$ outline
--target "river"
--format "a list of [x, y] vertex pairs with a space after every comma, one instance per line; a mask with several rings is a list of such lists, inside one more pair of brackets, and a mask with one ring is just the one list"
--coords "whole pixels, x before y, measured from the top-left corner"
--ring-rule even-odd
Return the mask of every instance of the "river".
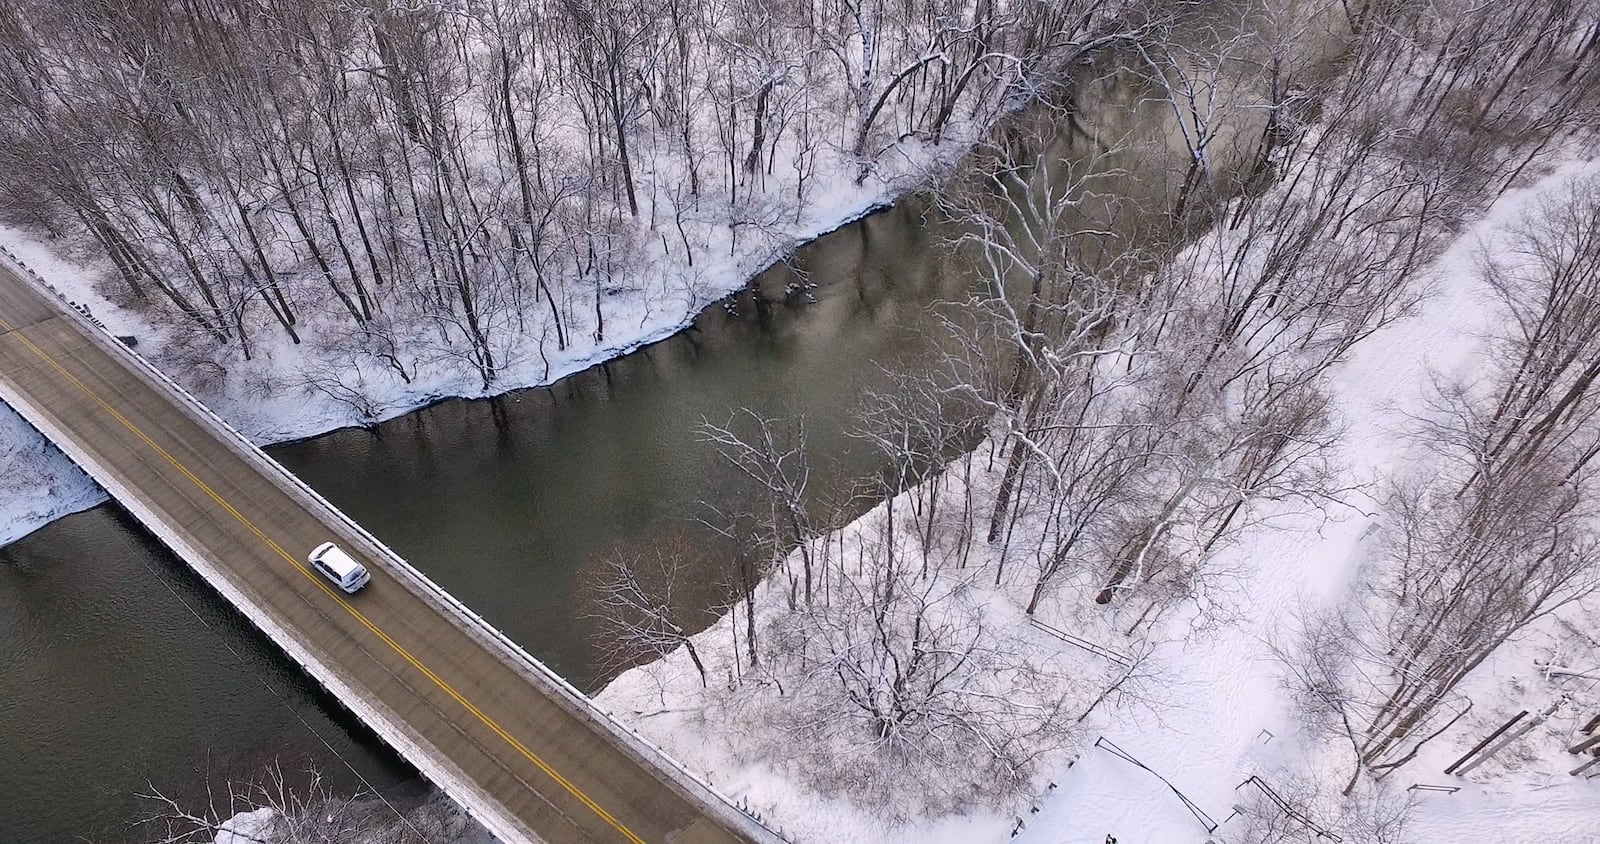
[[[345, 430], [267, 450], [428, 575], [583, 690], [596, 691], [619, 669], [602, 661], [591, 638], [597, 626], [584, 575], [601, 553], [677, 540], [696, 548], [697, 592], [686, 603], [715, 608], [730, 592], [719, 575], [733, 549], [697, 520], [710, 516], [706, 502], [733, 509], [751, 506], [753, 498], [694, 431], [701, 421], [725, 422], [738, 407], [785, 419], [803, 415], [814, 465], [809, 484], [819, 512], [845, 520], [874, 502], [839, 505], [884, 473], [884, 458], [850, 435], [854, 410], [891, 373], [922, 372], [941, 350], [941, 317], [961, 313], [936, 304], [965, 299], [978, 279], [937, 245], [918, 202], [909, 200], [816, 240], [724, 303], [709, 307], [686, 332], [551, 385], [487, 400], [443, 402], [367, 430]], [[133, 795], [152, 786], [192, 801], [228, 779], [258, 778], [274, 760], [288, 771], [317, 766], [341, 794], [368, 785], [401, 802], [425, 791], [417, 777], [174, 557], [110, 504], [60, 521], [0, 551], [0, 843], [126, 839], [128, 822], [150, 808]], [[1119, 223], [1126, 243], [1167, 230], [1166, 218], [1118, 205], [1137, 196], [1164, 202], [1187, 160], [1146, 159], [1159, 144], [1093, 160], [1092, 170], [1110, 175], [1096, 193]], [[1101, 89], [1087, 91], [1099, 114], [1076, 113], [1107, 136], [1115, 124], [1161, 126], [1160, 102], [1132, 97], [1109, 75]], [[1236, 30], [1237, 24], [1193, 31], [1197, 40]], [[1062, 150], [1066, 160], [1086, 160], [1082, 151]]]
[[[925, 367], [944, 336], [936, 303], [964, 299], [973, 280], [931, 239], [919, 203], [908, 201], [820, 238], [725, 302], [709, 308], [684, 333], [543, 388], [517, 391], [493, 400], [448, 400], [367, 430], [351, 428], [267, 451], [434, 579], [580, 688], [597, 691], [615, 672], [592, 644], [597, 624], [584, 576], [599, 555], [631, 543], [654, 544], [676, 537], [697, 549], [697, 605], [717, 606], [729, 592], [718, 575], [734, 550], [698, 521], [718, 507], [749, 500], [748, 491], [694, 430], [701, 421], [726, 422], [737, 407], [787, 419], [804, 415], [817, 508], [845, 519], [871, 504], [839, 505], [885, 470], [882, 456], [851, 436], [853, 411], [888, 375]], [[59, 521], [0, 552], [0, 841], [120, 840], [139, 837], [127, 824], [152, 807], [134, 795], [151, 787], [192, 802], [230, 779], [253, 779], [276, 761], [288, 772], [317, 767], [335, 789], [349, 794], [366, 783], [401, 801], [424, 791], [416, 775], [175, 558], [112, 504]]]

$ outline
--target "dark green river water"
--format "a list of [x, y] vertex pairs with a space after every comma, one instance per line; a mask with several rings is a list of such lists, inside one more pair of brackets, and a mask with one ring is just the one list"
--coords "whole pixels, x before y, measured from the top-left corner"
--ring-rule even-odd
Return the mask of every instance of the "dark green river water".
[[[939, 344], [935, 302], [965, 298], [972, 275], [950, 271], [951, 260], [930, 242], [918, 205], [907, 203], [825, 236], [801, 250], [790, 268], [771, 269], [742, 294], [709, 309], [684, 333], [545, 388], [515, 392], [492, 401], [447, 401], [367, 430], [349, 429], [268, 451], [456, 596], [581, 688], [595, 691], [612, 675], [591, 641], [597, 624], [582, 575], [608, 548], [678, 537], [699, 550], [695, 564], [704, 575], [693, 600], [712, 607], [728, 594], [718, 577], [734, 549], [697, 521], [708, 513], [702, 502], [736, 507], [750, 495], [694, 431], [700, 421], [725, 422], [741, 406], [772, 416], [804, 415], [810, 453], [818, 455], [810, 489], [834, 506], [884, 469], [883, 458], [849, 435], [853, 410], [889, 373], [922, 367]], [[416, 776], [182, 564], [112, 505], [62, 520], [0, 552], [0, 843], [138, 839], [128, 823], [151, 807], [134, 795], [151, 787], [194, 802], [230, 779], [253, 779], [275, 761], [290, 772], [315, 766], [342, 792], [369, 784], [402, 801], [424, 791]]]

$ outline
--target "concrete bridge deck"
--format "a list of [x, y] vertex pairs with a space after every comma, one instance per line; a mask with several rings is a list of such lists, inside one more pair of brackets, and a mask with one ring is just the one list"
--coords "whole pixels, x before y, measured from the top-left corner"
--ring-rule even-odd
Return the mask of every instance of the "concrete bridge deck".
[[[139, 358], [75, 313], [27, 269], [0, 261], [0, 396], [39, 429], [375, 731], [503, 841], [734, 842], [779, 839], [648, 745], [595, 710], [584, 698], [316, 495]], [[358, 594], [348, 597], [307, 567], [304, 557], [315, 545], [332, 538], [369, 568], [373, 581]]]

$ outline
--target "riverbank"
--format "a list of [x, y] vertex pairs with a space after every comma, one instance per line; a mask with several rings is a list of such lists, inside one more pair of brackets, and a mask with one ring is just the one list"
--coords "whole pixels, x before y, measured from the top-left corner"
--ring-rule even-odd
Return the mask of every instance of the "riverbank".
[[99, 505], [107, 500], [106, 495], [62, 453], [9, 407], [0, 402], [0, 548], [61, 517]]
[[[931, 480], [810, 545], [812, 558], [836, 589], [851, 583], [842, 573], [871, 569], [885, 559], [939, 559], [929, 594], [981, 620], [1015, 663], [1051, 667], [1030, 672], [1024, 686], [998, 678], [980, 690], [1009, 703], [1031, 705], [1054, 696], [1067, 713], [1085, 713], [1039, 763], [1037, 776], [1010, 798], [977, 810], [895, 813], [862, 803], [858, 793], [817, 765], [820, 756], [860, 768], [872, 765], [872, 742], [817, 748], [798, 699], [807, 680], [771, 666], [742, 666], [743, 609], [730, 613], [693, 639], [707, 683], [684, 648], [622, 675], [595, 700], [777, 824], [796, 841], [875, 842], [957, 842], [1013, 836], [1022, 841], [1202, 841], [1207, 833], [1153, 771], [1218, 822], [1221, 840], [1253, 840], [1227, 808], [1248, 798], [1234, 787], [1251, 775], [1261, 775], [1325, 820], [1354, 823], [1290, 775], [1307, 769], [1331, 777], [1342, 770], [1341, 751], [1309, 740], [1280, 674], [1304, 646], [1295, 636], [1301, 618], [1340, 603], [1368, 552], [1381, 508], [1371, 489], [1375, 478], [1409, 458], [1406, 419], [1426, 412], [1431, 374], [1475, 372], [1493, 317], [1473, 269], [1481, 249], [1492, 249], [1523, 213], [1565, 190], [1573, 178], [1600, 178], [1600, 163], [1576, 160], [1501, 198], [1458, 236], [1427, 272], [1437, 290], [1415, 313], [1375, 333], [1332, 373], [1333, 407], [1345, 426], [1334, 486], [1346, 492], [1319, 511], [1279, 501], [1212, 562], [1229, 575], [1229, 586], [1166, 620], [1144, 637], [1126, 637], [1103, 618], [1054, 596], [1031, 618], [1020, 609], [1030, 600], [1027, 577], [1003, 573], [1002, 550], [982, 540], [983, 524], [941, 525], [942, 543], [931, 549], [920, 544], [917, 511], [959, 514], [970, 490], [985, 501], [1001, 480], [987, 444]], [[1522, 750], [1464, 783], [1437, 773], [1516, 708], [1539, 709], [1558, 684], [1538, 666], [1563, 649], [1560, 620], [1509, 646], [1465, 690], [1478, 704], [1467, 724], [1384, 784], [1384, 798], [1402, 809], [1408, 832], [1392, 841], [1443, 841], [1482, 837], [1511, 842], [1563, 840], [1600, 826], [1595, 782], [1565, 775], [1565, 721], [1532, 733]], [[757, 588], [755, 627], [767, 641], [793, 627], [789, 572], [799, 568], [798, 552]], [[1414, 780], [1463, 786], [1461, 794], [1423, 794], [1406, 789]], [[1062, 639], [1059, 630], [1075, 631], [1106, 650], [1099, 655]], [[1149, 767], [1143, 772], [1099, 745], [1103, 738]], [[898, 519], [893, 551], [883, 545], [890, 513]], [[1094, 696], [1101, 681], [1125, 683], [1105, 700]]]
[[[853, 166], [838, 157], [826, 178], [816, 178], [830, 187], [797, 210], [789, 197], [794, 191], [780, 176], [765, 191], [778, 224], [735, 238], [728, 226], [706, 221], [688, 224], [696, 249], [687, 256], [658, 249], [632, 285], [607, 301], [605, 334], [576, 329], [566, 350], [525, 348], [513, 354], [497, 380], [485, 389], [473, 369], [459, 360], [418, 367], [409, 383], [346, 361], [354, 380], [345, 394], [293, 384], [296, 374], [326, 367], [336, 355], [311, 344], [263, 343], [252, 360], [221, 367], [222, 376], [177, 365], [167, 332], [97, 292], [96, 280], [111, 269], [105, 262], [75, 254], [65, 243], [44, 242], [15, 228], [0, 226], [0, 241], [70, 300], [84, 305], [115, 334], [137, 337], [139, 350], [260, 446], [305, 439], [350, 426], [371, 426], [451, 398], [488, 398], [552, 384], [567, 376], [620, 357], [685, 330], [702, 311], [746, 287], [752, 279], [805, 244], [893, 204], [900, 197], [949, 171], [971, 147], [982, 128], [955, 126], [937, 146], [906, 139], [884, 155], [885, 163], [858, 186], [851, 176]], [[14, 541], [59, 517], [94, 506], [106, 500], [93, 483], [8, 408], [0, 404], [0, 503], [0, 547]]]
[[[811, 539], [706, 632], [616, 681], [596, 698], [800, 840], [952, 842], [977, 839], [1298, 841], [1307, 826], [1358, 841], [1549, 840], [1594, 827], [1594, 785], [1562, 769], [1598, 701], [1564, 655], [1593, 643], [1593, 602], [1575, 604], [1504, 646], [1462, 685], [1461, 700], [1409, 740], [1427, 746], [1419, 757], [1351, 758], [1361, 729], [1392, 730], [1360, 720], [1386, 680], [1365, 673], [1386, 656], [1355, 633], [1314, 641], [1306, 631], [1328, 616], [1357, 625], [1389, 596], [1379, 572], [1403, 542], [1392, 488], [1433, 466], [1417, 444], [1454, 384], [1495, 377], [1484, 353], [1511, 321], [1494, 310], [1480, 265], [1530, 213], [1576, 193], [1569, 179], [1592, 171], [1593, 138], [1556, 131], [1518, 146], [1472, 123], [1440, 128], [1411, 78], [1356, 59], [1357, 69], [1318, 119], [1271, 137], [1280, 178], [1260, 192], [1215, 205], [1217, 225], [1135, 284], [1142, 296], [1130, 305], [1079, 272], [1072, 292], [1048, 301], [1060, 338], [997, 304], [1000, 348], [1019, 350], [953, 387], [983, 399], [992, 436], [982, 447], [849, 526]], [[1549, 709], [1563, 715], [1465, 781], [1438, 773], [1512, 715]], [[1053, 233], [1040, 200], [1027, 207], [1034, 243]], [[1472, 152], [1452, 160], [1417, 153], [1432, 129], [1441, 149]], [[885, 414], [874, 431], [891, 449], [905, 430]], [[1566, 146], [1564, 167], [1551, 176], [1539, 156]], [[1308, 665], [1345, 673], [1294, 685]], [[1228, 462], [1253, 451], [1268, 456], [1243, 473]], [[1325, 668], [1335, 653], [1348, 653], [1353, 667]], [[1024, 393], [1023, 373], [1053, 388]], [[1024, 260], [997, 261], [1002, 270], [1031, 269]]]
[[[987, 600], [981, 586], [989, 579], [984, 574], [985, 566], [996, 571], [987, 572], [998, 576], [998, 564], [993, 560], [984, 558], [983, 549], [969, 541], [962, 550], [962, 560], [971, 559], [975, 561], [973, 567], [975, 575], [972, 583], [953, 582], [948, 592], [932, 596], [942, 601], [949, 597], [951, 604], [959, 605], [963, 611], [969, 611], [972, 616], [984, 620], [991, 625], [990, 632], [1016, 633], [1022, 617], [1016, 609], [1017, 591], [1020, 587], [1016, 583], [1006, 584], [1011, 591], [1000, 596], [1010, 604]], [[1006, 670], [1026, 670], [1038, 675], [1037, 664], [1042, 662], [1071, 669], [1067, 673], [1077, 673], [1084, 677], [1100, 677], [1103, 673], [1106, 682], [1115, 682], [1120, 673], [1108, 666], [1096, 662], [1075, 651], [1068, 653], [1048, 639], [1039, 639], [1037, 634], [1046, 631], [1022, 630], [1029, 637], [1017, 636], [1017, 641], [1025, 643], [1013, 652], [1004, 655]], [[995, 813], [978, 818], [969, 817], [950, 820], [942, 824], [940, 830], [929, 834], [962, 837], [980, 832], [992, 832], [997, 839], [1011, 821], [1005, 817], [1007, 810], [1015, 809], [1018, 826], [1012, 827], [1013, 831], [1021, 829], [1031, 813], [1025, 810], [1040, 805], [1035, 801], [1033, 806], [1022, 805], [1032, 799], [1014, 804], [997, 804], [1003, 807]], [[835, 539], [842, 538], [840, 552], [835, 559], [843, 568], [849, 561], [859, 561], [872, 544], [862, 539], [870, 539], [874, 530], [880, 530], [886, 520], [880, 517], [875, 524], [870, 519], [856, 523], [855, 539], [851, 539], [849, 532], [836, 534]], [[1083, 748], [1082, 734], [1065, 736], [1057, 735], [1044, 736], [1039, 748], [1046, 753], [1040, 766], [1048, 777], [1051, 764], [1058, 766], [1076, 750]], [[1045, 704], [1091, 710], [1095, 709], [1099, 701], [1093, 694], [1084, 694], [1081, 690], [1062, 685], [1053, 680], [1048, 684], [1041, 684], [1037, 687], [1046, 692], [1059, 689], [1062, 693], [1060, 697], [1047, 701], [1028, 701], [1036, 705]], [[814, 816], [822, 822], [829, 824], [828, 830], [832, 830], [835, 822], [847, 830], [858, 822], [848, 817], [848, 810], [828, 805], [824, 802], [805, 808], [806, 817]], [[374, 394], [363, 393], [357, 403], [335, 404], [360, 419], [377, 418], [383, 409], [370, 401]], [[757, 723], [754, 730], [744, 730], [746, 737], [764, 730], [772, 731], [776, 727], [785, 726], [777, 719], [766, 717], [778, 711], [776, 708], [766, 709], [759, 707], [741, 706], [738, 711], [763, 716]], [[770, 609], [792, 601], [792, 590], [785, 596], [785, 590], [769, 584], [760, 594], [762, 605], [765, 609]], [[794, 748], [786, 748], [780, 744], [773, 744], [766, 747], [761, 755], [798, 760], [802, 754], [789, 752]], [[981, 470], [973, 476], [974, 486], [983, 494], [993, 489], [998, 479], [991, 474], [986, 475]], [[921, 810], [914, 812], [903, 806], [891, 804], [879, 804], [891, 806], [889, 811], [897, 815], [901, 826], [905, 826], [908, 819], [914, 823]], [[1160, 732], [1160, 724], [1149, 728], [1153, 734], [1165, 742], [1160, 749], [1170, 750], [1166, 743], [1183, 744], [1183, 737]], [[1137, 783], [1123, 783], [1114, 771], [1102, 771], [1105, 780], [1097, 780], [1095, 784], [1114, 783], [1125, 790], [1137, 788]], [[1033, 780], [1027, 785], [1034, 790], [1027, 796], [1049, 793], [1049, 783]], [[507, 565], [504, 571], [489, 572], [490, 577], [499, 577], [508, 572], [525, 573], [532, 567]], [[994, 686], [973, 688], [994, 697], [996, 691], [1007, 691], [1007, 687], [997, 680]], [[528, 429], [506, 424], [500, 433], [504, 434], [514, 429], [531, 439], [539, 437], [542, 433], [529, 434]], [[486, 437], [492, 429], [485, 425], [473, 431], [461, 431], [463, 436]], [[735, 651], [739, 646], [737, 631], [724, 628], [724, 643], [732, 641]], [[1167, 656], [1176, 651], [1180, 657], [1188, 656], [1188, 647], [1180, 647], [1169, 641], [1161, 644], [1169, 646]], [[959, 493], [963, 485], [948, 478], [944, 481], [947, 493]], [[666, 700], [659, 698], [641, 711], [652, 713], [665, 706]], [[508, 498], [506, 488], [484, 483], [492, 494]], [[754, 784], [740, 785], [742, 798], [756, 793]], [[867, 824], [882, 824], [881, 813], [879, 817], [868, 816], [860, 821]], [[958, 781], [958, 775], [966, 772], [952, 767], [948, 781], [954, 782]], [[927, 549], [901, 546], [907, 554], [926, 553]], [[1098, 841], [1098, 833], [1088, 829], [1080, 830], [1085, 837]], [[525, 553], [519, 562], [530, 563], [536, 559], [534, 553]], [[893, 505], [904, 512], [906, 499], [903, 497]], [[1044, 617], [1049, 618], [1053, 605], [1047, 602], [1043, 611]], [[726, 671], [723, 677], [717, 677], [713, 670], [712, 685], [725, 681]], [[846, 791], [847, 783], [841, 786], [841, 781], [834, 783], [835, 791]], [[367, 480], [368, 486], [384, 486], [368, 476]], [[474, 597], [467, 601], [476, 608], [480, 606], [479, 601]], [[641, 321], [649, 316], [650, 308], [644, 307]], [[940, 795], [933, 791], [923, 794], [924, 799]], [[1071, 619], [1051, 618], [1060, 625]], [[757, 803], [757, 808], [765, 812], [767, 803]], [[609, 484], [602, 483], [595, 485], [603, 492]], [[519, 636], [521, 641], [539, 641], [535, 636], [525, 639]], [[455, 584], [448, 584], [453, 593], [468, 595], [457, 592]], [[860, 746], [848, 748], [858, 753], [864, 752]], [[365, 434], [350, 432], [354, 437], [367, 438]], [[775, 707], [782, 704], [781, 700], [769, 700]], [[671, 713], [660, 713], [648, 717], [660, 718]], [[1135, 720], [1131, 722], [1136, 726], [1144, 726], [1144, 722]], [[529, 549], [519, 546], [514, 546], [519, 553]], [[1075, 768], [1075, 775], [1081, 775], [1084, 768]], [[442, 431], [444, 426], [436, 425], [434, 433]], [[778, 788], [787, 788], [790, 783], [779, 783]], [[619, 470], [634, 469], [630, 466], [618, 466]], [[1138, 752], [1142, 759], [1146, 751], [1141, 747]], [[524, 605], [515, 609], [526, 612], [528, 608]], [[428, 467], [419, 465], [418, 470], [425, 472]], [[719, 777], [719, 785], [726, 774], [725, 770]], [[365, 523], [370, 523], [364, 514], [360, 519]], [[401, 488], [396, 486], [386, 486], [387, 490]], [[446, 500], [435, 495], [433, 501]], [[779, 772], [776, 776], [789, 774], [793, 772]], [[1228, 679], [1237, 679], [1238, 675], [1230, 675]], [[941, 512], [949, 513], [948, 508], [942, 508]], [[627, 291], [622, 291], [620, 295], [629, 295]], [[1113, 644], [1117, 644], [1114, 639], [1107, 639]], [[778, 817], [779, 823], [783, 823], [783, 817]], [[549, 549], [539, 548], [540, 553]], [[1172, 630], [1169, 622], [1167, 633]], [[779, 690], [778, 699], [784, 694]], [[1221, 713], [1225, 716], [1229, 713], [1225, 710]], [[968, 535], [977, 532], [968, 530]], [[900, 540], [905, 541], [906, 537], [902, 535]], [[1035, 561], [1026, 561], [1025, 566]], [[1054, 779], [1048, 782], [1059, 784]], [[378, 523], [375, 518], [370, 524]], [[846, 763], [855, 761], [847, 758]], [[1095, 720], [1092, 724], [1102, 724]], [[854, 795], [858, 800], [861, 794]], [[386, 530], [383, 535], [390, 536]], [[800, 767], [796, 761], [796, 770]], [[719, 649], [726, 649], [722, 644]], [[581, 467], [576, 471], [583, 472]], [[1276, 596], [1268, 595], [1269, 599]]]

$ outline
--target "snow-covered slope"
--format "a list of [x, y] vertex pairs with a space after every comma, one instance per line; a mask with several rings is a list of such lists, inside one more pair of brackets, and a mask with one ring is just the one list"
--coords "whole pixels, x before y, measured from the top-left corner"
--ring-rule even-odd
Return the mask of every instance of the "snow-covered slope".
[[[1169, 622], [1152, 657], [1160, 683], [1143, 688], [1140, 705], [1099, 707], [1085, 720], [1072, 745], [1054, 754], [1032, 797], [994, 811], [897, 823], [852, 803], [847, 790], [824, 794], [807, 784], [789, 761], [807, 750], [784, 746], [778, 716], [739, 709], [759, 700], [780, 712], [782, 694], [743, 696], [731, 707], [718, 684], [731, 670], [729, 616], [696, 638], [713, 682], [705, 691], [681, 648], [664, 659], [626, 673], [599, 695], [599, 701], [691, 766], [710, 771], [721, 788], [748, 801], [800, 841], [948, 842], [1007, 839], [1040, 844], [1167, 842], [1203, 842], [1213, 835], [1173, 788], [1218, 825], [1216, 839], [1239, 842], [1255, 838], [1233, 814], [1234, 805], [1262, 799], [1252, 776], [1293, 800], [1310, 792], [1301, 778], [1340, 782], [1349, 774], [1348, 758], [1302, 742], [1273, 648], [1295, 648], [1294, 619], [1341, 600], [1376, 528], [1376, 504], [1358, 489], [1404, 459], [1407, 416], [1422, 411], [1431, 375], [1470, 375], [1494, 314], [1471, 269], [1480, 249], [1494, 249], [1497, 236], [1529, 203], [1580, 176], [1600, 176], [1600, 162], [1573, 162], [1500, 199], [1463, 233], [1432, 269], [1433, 292], [1415, 313], [1373, 334], [1335, 371], [1334, 388], [1345, 429], [1340, 470], [1352, 492], [1324, 514], [1286, 516], [1252, 528], [1217, 564], [1237, 577], [1201, 627], [1191, 618]], [[1600, 842], [1600, 781], [1568, 776], [1563, 738], [1586, 708], [1571, 705], [1513, 749], [1465, 778], [1444, 776], [1442, 768], [1520, 708], [1538, 710], [1564, 694], [1534, 664], [1552, 648], [1552, 633], [1513, 641], [1468, 680], [1475, 713], [1382, 783], [1389, 805], [1409, 808], [1401, 841]], [[1096, 670], [1093, 657], [1031, 629], [1011, 594], [985, 584], [972, 584], [990, 625], [1010, 625], [999, 638], [1053, 649], [1063, 675]], [[840, 533], [859, 535], [885, 514], [882, 505]], [[782, 607], [784, 586], [767, 584], [762, 594], [768, 608]], [[1147, 767], [1148, 771], [1096, 744], [1102, 738]], [[1460, 787], [1457, 793], [1410, 789], [1415, 784]], [[952, 497], [960, 487], [953, 467], [945, 479]]]
[[63, 454], [52, 446], [9, 407], [0, 402], [0, 547], [64, 515], [90, 508], [105, 500], [104, 493]]
[[[262, 445], [313, 436], [343, 427], [390, 419], [447, 397], [483, 397], [546, 384], [679, 332], [703, 309], [736, 290], [795, 247], [880, 209], [936, 171], [946, 169], [969, 148], [974, 126], [933, 147], [911, 139], [901, 144], [880, 172], [856, 186], [847, 161], [833, 161], [835, 171], [815, 180], [830, 187], [812, 191], [799, 215], [784, 207], [786, 184], [777, 181], [767, 193], [784, 222], [760, 236], [746, 235], [734, 245], [723, 226], [702, 223], [692, 267], [678, 255], [656, 254], [653, 263], [639, 274], [638, 285], [609, 301], [604, 339], [597, 341], [593, 332], [575, 332], [566, 351], [526, 352], [502, 369], [499, 379], [486, 390], [465, 362], [421, 368], [410, 384], [351, 364], [344, 371], [361, 382], [366, 417], [352, 405], [284, 385], [285, 376], [320, 363], [314, 344], [293, 345], [277, 336], [263, 336], [254, 361], [236, 363], [219, 383], [168, 367], [168, 372], [236, 427]], [[7, 408], [0, 408], [0, 546], [9, 543], [59, 516], [93, 506], [104, 499], [92, 483]], [[73, 302], [82, 303], [114, 333], [136, 336], [140, 353], [162, 363], [166, 334], [136, 313], [114, 305], [95, 291], [94, 279], [106, 270], [95, 257], [77, 258], [66, 244], [43, 242], [15, 228], [0, 226], [0, 246], [5, 246]]]

